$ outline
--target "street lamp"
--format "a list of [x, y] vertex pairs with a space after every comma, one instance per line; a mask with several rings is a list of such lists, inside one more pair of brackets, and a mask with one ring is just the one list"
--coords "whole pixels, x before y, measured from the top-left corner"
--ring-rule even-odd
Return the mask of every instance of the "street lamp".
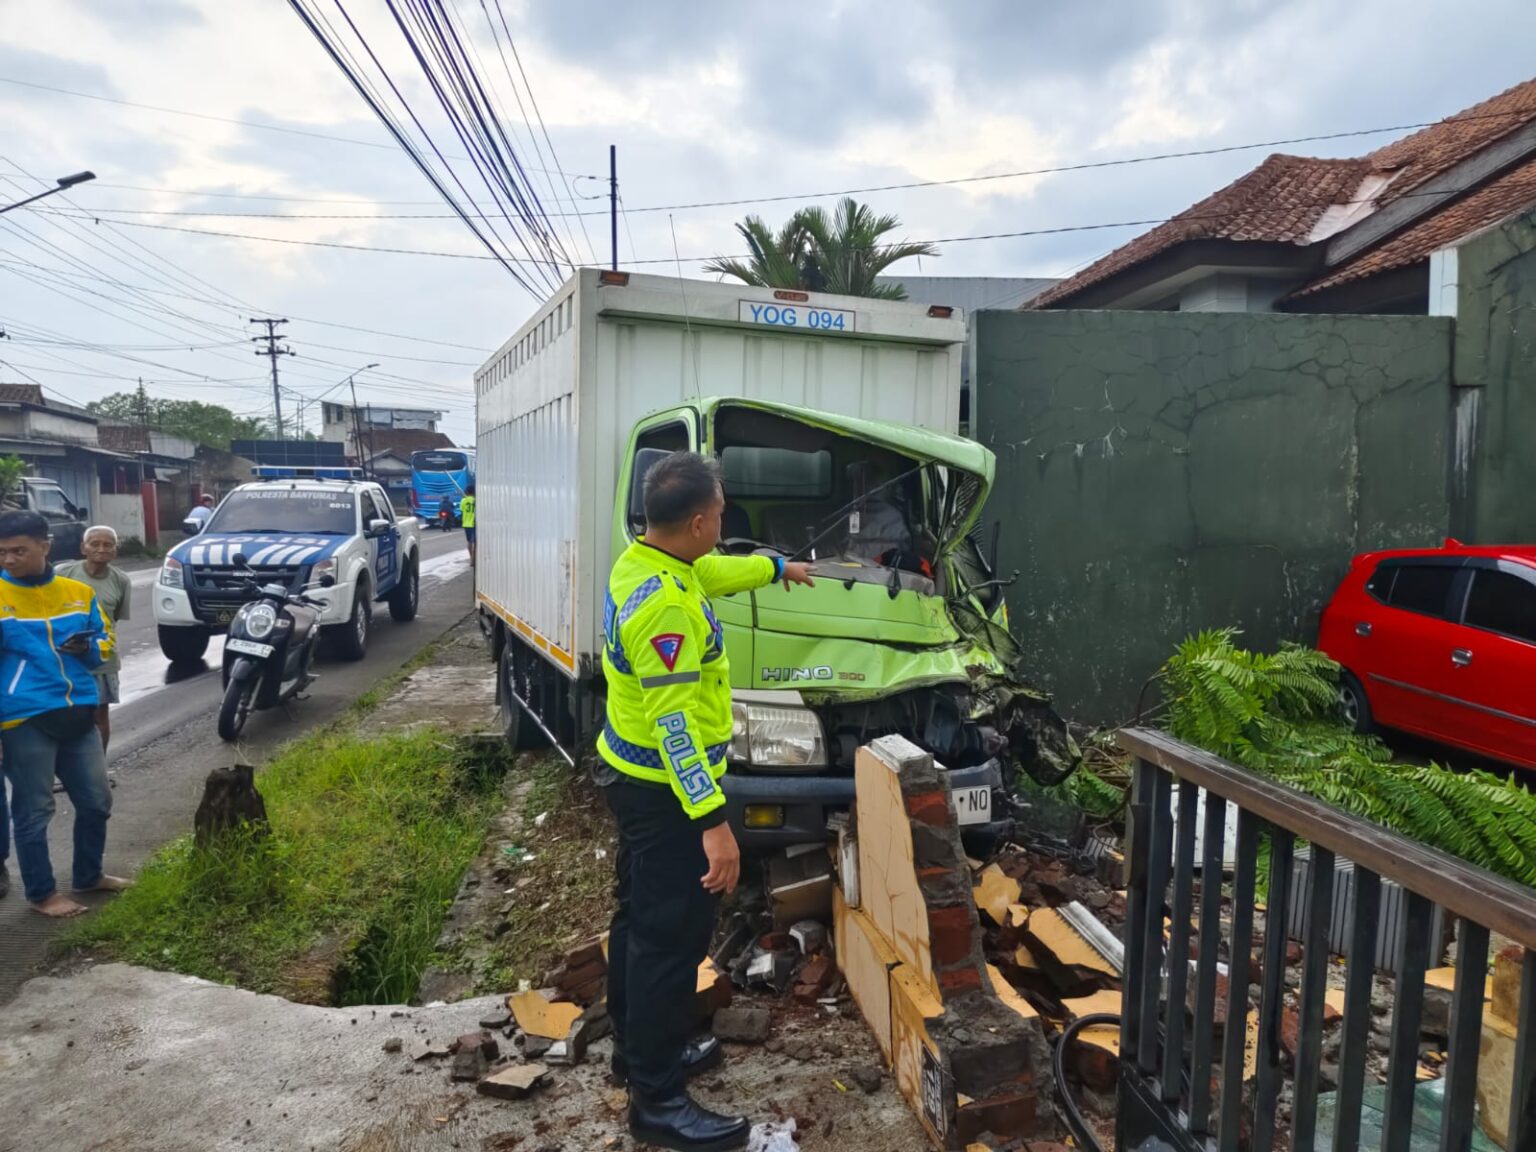
[[45, 197], [95, 179], [95, 174], [90, 171], [84, 171], [58, 179], [55, 186], [33, 196], [8, 206], [0, 207], [1, 214], [26, 205]]

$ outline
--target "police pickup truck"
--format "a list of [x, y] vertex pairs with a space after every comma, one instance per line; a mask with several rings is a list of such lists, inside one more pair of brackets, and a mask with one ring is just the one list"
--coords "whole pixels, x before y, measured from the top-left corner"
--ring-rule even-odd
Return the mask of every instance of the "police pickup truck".
[[242, 555], [260, 585], [280, 583], [293, 591], [331, 577], [327, 587], [311, 587], [306, 594], [327, 604], [319, 620], [331, 650], [342, 659], [358, 660], [364, 657], [374, 602], [386, 603], [395, 622], [414, 620], [418, 607], [420, 552], [419, 522], [413, 517], [397, 518], [382, 486], [361, 479], [360, 468], [266, 467], [255, 468], [256, 481], [239, 486], [220, 503], [201, 531], [168, 552], [154, 589], [153, 608], [161, 650], [171, 662], [197, 660], [205, 653], [211, 634], [223, 633], [244, 601], [249, 574], [234, 561]]

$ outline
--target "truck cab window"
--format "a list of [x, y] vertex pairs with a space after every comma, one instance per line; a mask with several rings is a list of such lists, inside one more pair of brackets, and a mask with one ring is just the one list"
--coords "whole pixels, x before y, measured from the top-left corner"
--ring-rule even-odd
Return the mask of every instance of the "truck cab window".
[[644, 532], [645, 525], [643, 495], [644, 473], [664, 454], [690, 450], [691, 445], [688, 426], [679, 420], [645, 430], [637, 435], [629, 485], [628, 504], [628, 526], [632, 534], [637, 536]]

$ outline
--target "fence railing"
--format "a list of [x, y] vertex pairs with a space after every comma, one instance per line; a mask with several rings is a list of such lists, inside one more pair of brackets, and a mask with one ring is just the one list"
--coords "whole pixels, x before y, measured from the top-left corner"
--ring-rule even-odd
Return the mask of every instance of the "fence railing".
[[[1431, 930], [1437, 905], [1455, 922], [1455, 961], [1438, 1146], [1444, 1152], [1468, 1152], [1474, 1139], [1491, 929], [1525, 950], [1515, 1025], [1505, 1149], [1536, 1149], [1536, 893], [1150, 729], [1123, 731], [1119, 742], [1137, 759], [1132, 798], [1117, 1146], [1126, 1150], [1165, 1144], [1183, 1152], [1270, 1152], [1278, 1143], [1294, 1152], [1355, 1152], [1361, 1145], [1382, 882], [1394, 881], [1405, 891], [1405, 928], [1398, 936], [1384, 1094], [1380, 1107], [1382, 1152], [1402, 1152], [1424, 1146], [1414, 1132], [1426, 971], [1439, 965], [1442, 937]], [[1337, 860], [1353, 861], [1354, 875], [1336, 1088], [1323, 1113], [1333, 1117], [1333, 1132], [1319, 1132], [1319, 1102]], [[1306, 906], [1292, 1060], [1282, 1060], [1282, 1022], [1286, 1017], [1287, 917], [1298, 872], [1293, 866], [1298, 840], [1311, 846], [1298, 898]], [[1250, 989], [1261, 844], [1268, 844], [1268, 886], [1258, 974], [1257, 1052], [1249, 1055]], [[1238, 812], [1228, 917], [1223, 918], [1223, 835], [1229, 804]], [[1290, 1132], [1278, 1134], [1281, 1095], [1289, 1080]], [[1215, 1041], [1218, 993], [1224, 987], [1226, 1013], [1219, 1052]], [[1202, 858], [1196, 859], [1197, 806], [1203, 806]]]

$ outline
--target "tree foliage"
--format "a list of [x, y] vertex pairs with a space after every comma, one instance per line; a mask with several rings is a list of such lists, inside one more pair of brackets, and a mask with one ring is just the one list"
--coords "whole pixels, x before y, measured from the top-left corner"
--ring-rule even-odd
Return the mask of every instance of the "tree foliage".
[[147, 395], [141, 387], [138, 391], [115, 393], [87, 405], [88, 411], [122, 422], [144, 424], [164, 432], [184, 437], [202, 445], [228, 451], [232, 439], [264, 439], [271, 430], [263, 419], [237, 416], [227, 408], [198, 401], [159, 398]]
[[896, 215], [876, 215], [870, 207], [847, 196], [829, 213], [820, 206], [799, 209], [776, 233], [757, 215], [749, 215], [735, 227], [749, 251], [747, 260], [719, 257], [704, 266], [706, 271], [732, 276], [750, 285], [898, 300], [907, 298], [900, 285], [878, 285], [875, 278], [896, 262], [912, 257], [939, 255], [934, 245], [925, 243], [887, 242], [884, 237], [901, 226]]
[[27, 465], [19, 456], [0, 456], [0, 507], [4, 507], [16, 491], [20, 489], [20, 483], [27, 471]]
[[1397, 764], [1379, 740], [1345, 729], [1336, 712], [1338, 665], [1314, 650], [1288, 644], [1273, 654], [1253, 653], [1237, 646], [1235, 629], [1205, 631], [1184, 641], [1160, 672], [1168, 711], [1163, 724], [1172, 735], [1407, 836], [1516, 881], [1536, 885], [1536, 797], [1521, 784], [1481, 770], [1459, 772], [1437, 765]]

